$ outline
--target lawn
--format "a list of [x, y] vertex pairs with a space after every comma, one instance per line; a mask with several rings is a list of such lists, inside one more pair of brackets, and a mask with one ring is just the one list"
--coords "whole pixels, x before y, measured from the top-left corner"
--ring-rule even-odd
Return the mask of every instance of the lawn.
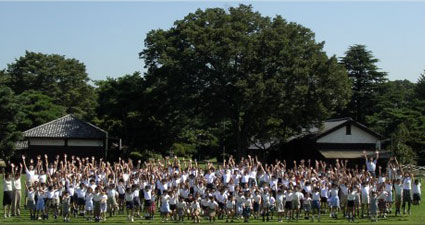
[[[425, 224], [425, 208], [424, 204], [417, 206], [412, 206], [412, 215], [408, 216], [409, 215], [395, 217], [394, 215], [390, 215], [385, 219], [380, 218], [378, 222], [373, 222], [373, 224]], [[1, 205], [1, 213], [0, 224], [28, 224], [32, 223], [37, 224], [64, 224], [62, 218], [55, 220], [51, 218], [47, 221], [34, 221], [30, 220], [28, 211], [22, 209], [22, 215], [19, 217], [14, 217], [3, 219], [3, 208]], [[272, 222], [265, 222], [268, 224], [348, 224], [347, 220], [342, 218], [342, 213], [337, 220], [329, 218], [329, 216], [322, 216], [320, 223], [302, 219], [298, 221], [287, 222], [285, 221], [281, 223], [277, 222], [275, 218]], [[118, 224], [129, 223], [127, 220], [125, 215], [119, 215], [112, 218], [108, 218], [107, 221], [100, 223], [109, 224]], [[158, 215], [155, 220], [151, 221], [139, 219], [135, 219], [134, 224], [167, 224], [162, 222], [161, 221]], [[70, 223], [79, 224], [92, 224], [95, 222], [89, 222], [82, 218], [72, 218]], [[0, 179], [0, 203], [2, 203], [3, 195], [3, 177], [1, 174]], [[367, 219], [357, 219], [355, 224], [371, 224], [371, 222]], [[256, 224], [265, 223], [260, 220], [250, 220], [249, 224]], [[225, 224], [225, 220], [217, 220], [214, 224]], [[188, 224], [192, 224], [192, 221], [179, 222], [181, 223]], [[205, 220], [201, 220], [202, 224], [210, 223]], [[235, 223], [244, 223], [240, 219], [239, 221], [235, 221]], [[167, 222], [170, 224], [174, 224], [177, 222]], [[23, 199], [21, 204], [23, 207]]]

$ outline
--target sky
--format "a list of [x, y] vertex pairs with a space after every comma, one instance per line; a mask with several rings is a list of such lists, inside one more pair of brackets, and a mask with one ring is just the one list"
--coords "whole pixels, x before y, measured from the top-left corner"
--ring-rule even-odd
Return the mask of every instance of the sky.
[[17, 58], [24, 55], [26, 50], [43, 53], [64, 55], [69, 58], [76, 58], [85, 64], [90, 78], [94, 80], [104, 79], [108, 77], [118, 77], [138, 71], [145, 72], [143, 61], [138, 58], [138, 53], [143, 50], [146, 34], [153, 29], [169, 29], [175, 21], [196, 10], [214, 7], [227, 8], [241, 3], [250, 4], [263, 15], [273, 17], [281, 14], [286, 20], [298, 23], [311, 29], [316, 35], [316, 41], [325, 41], [324, 51], [330, 56], [342, 57], [350, 45], [363, 44], [380, 60], [378, 66], [387, 73], [390, 80], [407, 79], [415, 83], [419, 76], [425, 69], [425, 2], [369, 2], [365, 1], [355, 2], [300, 2], [260, 1], [246, 2], [231, 1], [227, 2], [197, 1], [178, 2], [174, 1], [153, 1], [151, 2], [0, 2], [0, 69], [4, 69]]

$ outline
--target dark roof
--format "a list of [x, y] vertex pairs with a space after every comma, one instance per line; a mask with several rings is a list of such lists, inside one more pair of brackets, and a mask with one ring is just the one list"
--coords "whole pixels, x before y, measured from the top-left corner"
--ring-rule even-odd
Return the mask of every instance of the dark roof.
[[359, 128], [375, 137], [379, 139], [385, 138], [381, 135], [373, 131], [364, 125], [356, 121], [349, 117], [344, 117], [346, 118], [331, 119], [324, 121], [323, 125], [320, 127], [313, 127], [308, 129], [304, 129], [301, 134], [296, 135], [292, 137], [288, 138], [288, 141], [293, 141], [291, 140], [307, 137], [314, 139], [319, 139], [319, 138], [324, 136], [349, 124], [353, 125]]
[[57, 119], [23, 132], [25, 138], [37, 137], [48, 138], [67, 138], [90, 139], [101, 139], [106, 138], [107, 132], [87, 122], [81, 120], [70, 114]]
[[383, 136], [373, 131], [364, 125], [356, 121], [351, 118], [347, 117], [348, 118], [333, 119], [325, 121], [324, 124], [323, 128], [316, 131], [316, 138], [319, 138], [324, 136], [349, 124], [356, 126], [366, 132], [375, 137], [379, 139], [383, 139]]

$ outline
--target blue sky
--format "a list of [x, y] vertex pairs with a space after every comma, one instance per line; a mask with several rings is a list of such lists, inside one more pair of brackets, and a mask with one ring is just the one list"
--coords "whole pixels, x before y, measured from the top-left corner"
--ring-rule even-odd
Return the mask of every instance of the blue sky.
[[[10, 63], [20, 56], [24, 55], [25, 50], [47, 53], [54, 53], [75, 58], [85, 63], [90, 78], [95, 80], [120, 76], [138, 71], [144, 71], [142, 60], [138, 59], [138, 53], [145, 47], [143, 42], [148, 31], [159, 28], [166, 29], [172, 26], [173, 22], [200, 8], [237, 6], [239, 2], [198, 2], [194, 1], [184, 2], [156, 2], [43, 2], [0, 2], [0, 69], [4, 69]], [[425, 69], [425, 2], [275, 2], [254, 1], [244, 3], [253, 5], [254, 9], [264, 15], [272, 17], [279, 14], [289, 21], [297, 22], [313, 30], [316, 34], [316, 41], [325, 41], [325, 51], [330, 55], [341, 57], [351, 44], [365, 44], [381, 62], [377, 65], [389, 74], [388, 79], [407, 79], [416, 83], [419, 76]]]

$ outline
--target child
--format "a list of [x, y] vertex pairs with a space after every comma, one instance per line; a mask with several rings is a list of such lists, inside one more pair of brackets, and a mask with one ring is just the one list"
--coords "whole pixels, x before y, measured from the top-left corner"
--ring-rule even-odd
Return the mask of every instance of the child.
[[413, 205], [419, 205], [421, 200], [421, 184], [419, 180], [417, 179], [415, 179], [413, 185], [412, 184], [413, 200]]
[[382, 186], [380, 192], [380, 193], [377, 198], [378, 199], [379, 213], [379, 217], [382, 218], [386, 218], [386, 200], [388, 196], [388, 193], [385, 191], [384, 186]]
[[356, 189], [352, 187], [349, 187], [348, 191], [347, 202], [347, 216], [348, 222], [354, 222], [355, 214], [355, 202], [357, 194]]
[[305, 219], [307, 219], [308, 221], [312, 207], [312, 201], [311, 194], [307, 193], [307, 195], [304, 201], [303, 202], [303, 207], [305, 214]]
[[312, 195], [312, 219], [311, 217], [312, 222], [314, 222], [314, 218], [316, 214], [317, 221], [320, 222], [320, 202], [321, 198], [320, 195], [319, 188], [315, 187], [313, 192]]
[[362, 218], [364, 217], [364, 213], [369, 211], [368, 209], [370, 201], [370, 187], [368, 183], [367, 182], [363, 182], [361, 188], [361, 204]]
[[169, 200], [170, 202], [170, 196], [169, 196], [167, 191], [165, 190], [164, 189], [162, 195], [161, 200], [161, 204], [160, 209], [162, 218], [162, 222], [168, 221], [168, 216], [171, 211], [170, 208]]
[[132, 189], [134, 197], [134, 214], [136, 217], [140, 217], [141, 201], [139, 196], [140, 194], [139, 187], [136, 185], [132, 185]]
[[45, 213], [44, 215], [45, 209], [45, 200], [44, 202], [45, 196], [45, 191], [43, 187], [44, 186], [40, 186], [37, 192], [37, 197], [36, 212], [38, 220], [41, 220], [40, 213], [42, 214], [43, 220], [45, 217]]
[[339, 192], [337, 184], [333, 184], [331, 190], [330, 189], [330, 194], [331, 212], [331, 217], [337, 219], [337, 212], [340, 206], [339, 196]]
[[285, 214], [286, 218], [288, 221], [292, 220], [292, 215], [293, 217], [292, 210], [293, 206], [292, 208], [293, 197], [294, 195], [292, 187], [291, 187], [287, 190], [286, 195], [285, 210]]
[[152, 220], [154, 219], [156, 208], [156, 200], [158, 196], [157, 196], [155, 192], [152, 192], [152, 202], [150, 208], [149, 207], [150, 219]]
[[354, 187], [352, 188], [356, 191], [355, 202], [355, 216], [360, 217], [361, 203], [361, 190], [359, 186]]
[[[270, 198], [270, 193], [268, 189], [265, 189], [263, 194], [261, 198], [261, 204], [263, 221], [264, 223], [267, 219], [267, 223], [269, 220]], [[255, 213], [255, 209], [254, 207], [254, 211]]]
[[403, 186], [401, 182], [401, 179], [397, 179], [394, 184], [395, 200], [395, 206], [396, 208], [395, 212], [395, 216], [400, 215], [401, 213], [401, 205], [403, 197]]
[[36, 193], [33, 187], [34, 186], [31, 186], [27, 188], [27, 208], [29, 209], [30, 213], [30, 218], [31, 220], [35, 220], [36, 219], [35, 214], [36, 209], [35, 198]]
[[320, 192], [321, 198], [321, 207], [320, 207], [323, 213], [326, 213], [326, 211], [328, 207], [327, 202], [328, 204], [328, 198], [329, 190], [327, 185], [325, 184], [327, 183], [323, 183], [321, 186]]
[[243, 205], [243, 214], [244, 222], [248, 222], [251, 213], [252, 207], [252, 199], [250, 195], [249, 191], [246, 191], [244, 196], [245, 196], [244, 202]]
[[392, 213], [391, 211], [392, 207], [393, 197], [393, 187], [391, 179], [387, 179], [385, 182], [385, 191], [386, 191], [388, 195], [386, 200], [387, 210], [388, 213]]
[[102, 217], [103, 221], [106, 221], [106, 215], [108, 203], [108, 196], [106, 192], [104, 191], [106, 190], [102, 190], [101, 195], [100, 201], [100, 205], [101, 219]]
[[146, 214], [146, 218], [149, 219], [153, 219], [153, 213], [155, 213], [151, 210], [154, 202], [153, 199], [153, 193], [150, 185], [146, 185], [143, 191], [144, 199], [144, 209]]
[[191, 205], [191, 212], [194, 224], [195, 223], [200, 223], [200, 217], [199, 219], [200, 210], [200, 206], [199, 202], [196, 198], [192, 200]]
[[133, 218], [134, 208], [134, 195], [131, 188], [126, 188], [125, 194], [124, 195], [124, 199], [126, 203], [126, 209], [127, 217], [128, 221], [134, 222], [134, 216]]
[[101, 199], [101, 195], [102, 195], [100, 191], [100, 187], [98, 185], [95, 189], [95, 192], [93, 196], [93, 204], [94, 218], [95, 222], [100, 222], [101, 216], [100, 203]]
[[369, 208], [370, 212], [370, 219], [372, 222], [376, 222], [377, 220], [377, 216], [378, 204], [377, 197], [378, 197], [376, 192], [374, 191], [371, 192], [370, 200], [370, 204]]
[[[109, 187], [108, 185], [107, 194], [107, 209], [108, 207], [110, 217], [115, 214], [116, 210], [118, 209], [118, 205], [117, 201], [118, 193], [115, 189], [114, 185], [112, 183]], [[106, 219], [106, 217], [103, 218]]]
[[65, 191], [62, 197], [62, 213], [64, 220], [64, 222], [70, 222], [70, 208], [71, 202], [70, 204], [71, 198], [69, 192]]
[[49, 186], [47, 191], [46, 194], [45, 206], [46, 204], [45, 211], [45, 215], [48, 220], [49, 211], [51, 208], [54, 212], [54, 215], [56, 215], [56, 209], [55, 202], [56, 202], [54, 198], [54, 194], [56, 191], [57, 190], [53, 189], [53, 186]]
[[411, 212], [411, 208], [412, 198], [411, 193], [412, 187], [412, 183], [414, 179], [414, 175], [409, 172], [405, 172], [404, 175], [402, 183], [403, 183], [403, 206], [403, 214], [406, 214], [406, 202], [407, 204], [407, 212], [410, 216]]
[[86, 220], [91, 220], [92, 218], [94, 205], [93, 207], [93, 192], [92, 188], [89, 187], [87, 192], [85, 196], [85, 212]]
[[275, 211], [276, 200], [273, 196], [273, 193], [270, 197], [270, 203], [269, 207], [270, 219], [273, 220], [273, 216]]
[[215, 218], [216, 212], [219, 206], [217, 202], [214, 199], [212, 195], [208, 197], [210, 198], [209, 202], [208, 212], [209, 222], [210, 222], [214, 221], [215, 223]]
[[304, 198], [303, 194], [300, 192], [300, 188], [297, 186], [293, 195], [292, 200], [292, 211], [293, 218], [294, 216], [297, 221], [299, 218], [300, 210], [301, 206], [301, 202]]
[[253, 198], [253, 209], [254, 219], [258, 219], [260, 210], [260, 204], [262, 200], [262, 198], [259, 192], [259, 190], [255, 190]]
[[77, 195], [78, 214], [82, 216], [84, 216], [85, 200], [85, 198], [87, 190], [85, 187], [85, 186], [82, 182], [79, 187], [76, 191]]
[[178, 216], [177, 220], [180, 221], [184, 221], [184, 217], [187, 206], [185, 199], [183, 197], [179, 197], [179, 200], [177, 204], [177, 218]]
[[177, 206], [178, 198], [174, 191], [171, 191], [170, 194], [170, 201], [169, 201], [171, 213], [170, 211], [170, 218], [173, 220], [177, 220], [177, 216], [176, 212]]
[[[13, 180], [11, 179], [11, 175], [8, 173], [6, 173], [4, 177], [4, 186], [3, 204], [4, 214], [4, 218], [10, 217], [10, 214], [13, 197]], [[12, 171], [14, 168], [13, 163], [12, 165]]]
[[278, 222], [282, 222], [283, 218], [284, 208], [285, 201], [284, 196], [281, 189], [279, 189], [276, 196], [276, 205], [278, 216]]
[[117, 184], [118, 199], [118, 203], [119, 213], [122, 214], [124, 213], [124, 208], [126, 203], [125, 198], [126, 189], [124, 185], [124, 180], [122, 179], [120, 179], [118, 185]]
[[231, 223], [232, 222], [233, 222], [235, 210], [235, 201], [234, 196], [229, 195], [227, 200], [226, 203], [226, 216], [227, 214], [226, 222], [229, 222], [229, 218]]
[[242, 218], [243, 210], [243, 203], [245, 199], [245, 197], [242, 192], [243, 191], [240, 191], [236, 193], [236, 204], [235, 215], [238, 217]]

